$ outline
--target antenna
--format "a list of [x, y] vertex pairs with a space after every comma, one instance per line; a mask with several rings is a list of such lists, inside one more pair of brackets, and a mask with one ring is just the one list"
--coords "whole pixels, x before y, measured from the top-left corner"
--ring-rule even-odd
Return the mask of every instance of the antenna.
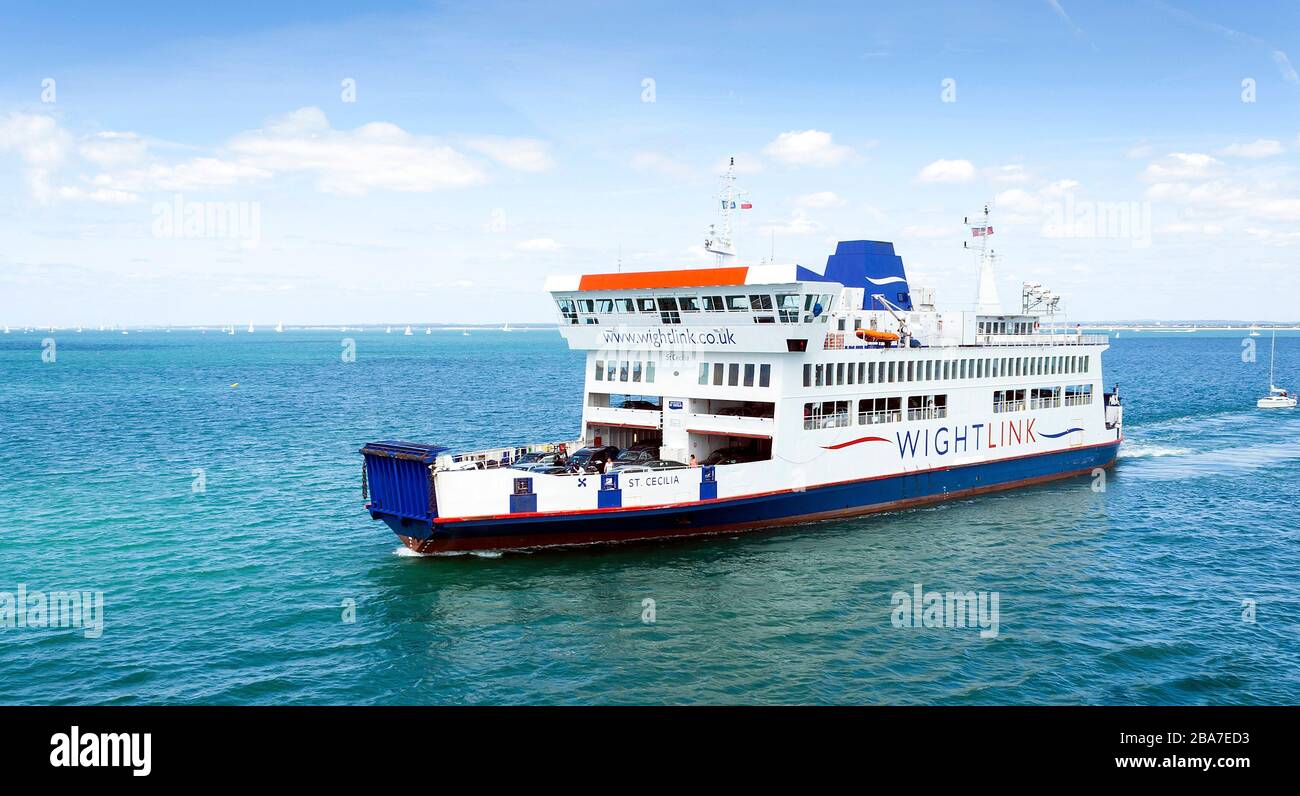
[[721, 175], [722, 187], [718, 195], [721, 231], [718, 230], [717, 225], [710, 225], [708, 235], [705, 241], [705, 249], [717, 255], [717, 261], [720, 266], [726, 257], [734, 257], [736, 253], [732, 233], [732, 216], [737, 206], [737, 196], [741, 194], [735, 189], [734, 156], [730, 158], [726, 172]]
[[[972, 225], [968, 216], [962, 222], [971, 228], [971, 236], [979, 239], [978, 253], [979, 270], [977, 286], [976, 307], [977, 313], [989, 315], [1001, 315], [1003, 311], [999, 300], [994, 272], [995, 252], [989, 247], [988, 239], [995, 232], [990, 222], [990, 207], [986, 201], [983, 208], [982, 219], [977, 219], [977, 223]], [[969, 249], [968, 241], [963, 241], [963, 247]]]

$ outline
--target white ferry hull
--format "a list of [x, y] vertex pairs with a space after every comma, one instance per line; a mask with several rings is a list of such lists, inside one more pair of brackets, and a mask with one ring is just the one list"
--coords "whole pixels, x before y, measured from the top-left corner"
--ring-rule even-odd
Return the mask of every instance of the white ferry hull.
[[[735, 497], [712, 497], [734, 472], [754, 466], [744, 464], [666, 472], [682, 475], [699, 493], [699, 500], [652, 506], [621, 506], [622, 489], [602, 489], [600, 475], [588, 476], [601, 506], [587, 510], [549, 512], [523, 511], [476, 517], [435, 517], [432, 521], [396, 516], [381, 505], [368, 504], [372, 517], [384, 520], [408, 548], [423, 553], [587, 545], [729, 533], [847, 517], [906, 508], [1093, 473], [1114, 463], [1121, 438], [1103, 443], [966, 464], [960, 464]], [[479, 470], [464, 475], [480, 476], [489, 474]]]

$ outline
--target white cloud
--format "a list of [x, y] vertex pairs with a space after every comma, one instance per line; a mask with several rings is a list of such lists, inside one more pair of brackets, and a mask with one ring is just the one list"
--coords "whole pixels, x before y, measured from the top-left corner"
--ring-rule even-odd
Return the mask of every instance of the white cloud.
[[139, 200], [139, 195], [126, 191], [102, 188], [88, 189], [72, 186], [59, 187], [57, 193], [59, 198], [74, 201], [88, 201], [111, 204], [122, 204], [131, 203]]
[[821, 224], [807, 217], [806, 213], [801, 209], [796, 209], [789, 220], [784, 222], [778, 222], [764, 226], [763, 231], [780, 235], [803, 235], [814, 234], [823, 228]]
[[828, 208], [842, 205], [844, 201], [839, 195], [834, 192], [828, 191], [822, 191], [800, 196], [795, 199], [795, 206], [813, 209]]
[[762, 150], [764, 154], [787, 165], [824, 167], [836, 165], [845, 161], [854, 154], [851, 148], [833, 143], [832, 135], [827, 132], [812, 129], [803, 131], [791, 131], [782, 133]]
[[1078, 181], [1070, 179], [1062, 179], [1051, 183], [1039, 191], [1041, 194], [1048, 197], [1059, 197], [1079, 187], [1080, 183]]
[[1281, 154], [1285, 151], [1281, 141], [1268, 139], [1259, 139], [1250, 143], [1239, 144], [1235, 143], [1226, 147], [1221, 151], [1221, 155], [1254, 159], [1270, 157]]
[[230, 187], [248, 180], [268, 178], [273, 175], [270, 171], [244, 163], [207, 157], [199, 157], [175, 164], [155, 164], [143, 168], [114, 173], [108, 172], [97, 175], [91, 182], [101, 188], [135, 192], [197, 190]]
[[996, 184], [1010, 184], [1027, 182], [1031, 177], [1023, 165], [1015, 164], [1009, 164], [985, 170], [989, 181]]
[[519, 251], [530, 252], [555, 252], [562, 248], [556, 241], [550, 238], [537, 238], [517, 242], [514, 248]]
[[555, 164], [549, 153], [548, 144], [539, 140], [527, 138], [513, 138], [497, 136], [480, 136], [466, 141], [465, 146], [488, 157], [506, 167], [520, 171], [539, 172], [551, 169]]
[[0, 120], [0, 150], [14, 150], [28, 164], [34, 167], [49, 168], [62, 164], [72, 147], [72, 136], [61, 128], [53, 117], [29, 114], [14, 113]]
[[363, 195], [375, 189], [409, 192], [427, 192], [440, 189], [465, 187], [483, 182], [485, 175], [469, 158], [450, 147], [425, 136], [414, 135], [391, 123], [372, 122], [350, 131], [332, 129], [322, 111], [316, 108], [303, 108], [273, 120], [263, 129], [242, 134], [231, 141], [228, 148], [244, 165], [270, 172], [296, 172], [314, 175], [320, 190], [338, 195]]
[[1222, 163], [1209, 155], [1200, 153], [1182, 153], [1176, 152], [1170, 154], [1164, 159], [1150, 163], [1143, 173], [1144, 178], [1151, 180], [1189, 179], [1210, 178]]
[[133, 132], [124, 132], [104, 131], [84, 139], [78, 145], [78, 153], [82, 159], [101, 167], [112, 168], [137, 163], [144, 159], [148, 151], [148, 141]]
[[995, 196], [994, 203], [997, 208], [1007, 210], [1014, 214], [1021, 215], [1030, 215], [1040, 213], [1043, 205], [1041, 197], [1035, 194], [1020, 188], [1014, 188], [1001, 192]]
[[916, 178], [923, 182], [941, 183], [968, 182], [974, 179], [976, 171], [974, 166], [969, 160], [949, 160], [941, 159], [933, 162], [924, 167]]

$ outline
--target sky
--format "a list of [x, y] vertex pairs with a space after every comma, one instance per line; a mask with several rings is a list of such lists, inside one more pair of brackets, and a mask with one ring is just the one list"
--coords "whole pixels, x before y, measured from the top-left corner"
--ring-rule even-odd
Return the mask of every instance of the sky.
[[1061, 295], [1066, 319], [1300, 319], [1300, 4], [1288, 3], [1018, 1], [983, 10], [968, 3], [426, 3], [61, 3], [18, 0], [0, 17], [0, 322], [10, 326], [534, 322], [555, 319], [543, 282], [548, 274], [696, 267], [714, 262], [702, 247], [728, 157], [749, 202], [736, 233], [740, 264], [794, 262], [820, 270], [839, 239], [892, 240], [915, 285], [934, 286], [941, 307], [972, 308], [978, 269], [963, 219], [990, 207], [1001, 303], [1016, 312], [1023, 281], [1039, 282]]

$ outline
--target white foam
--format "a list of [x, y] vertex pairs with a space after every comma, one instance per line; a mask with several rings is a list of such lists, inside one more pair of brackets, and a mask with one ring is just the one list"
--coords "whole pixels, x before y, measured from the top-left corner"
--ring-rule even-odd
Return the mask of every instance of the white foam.
[[394, 555], [401, 557], [427, 557], [428, 554], [418, 552], [404, 545], [400, 545], [394, 551]]
[[1155, 444], [1132, 443], [1126, 440], [1122, 445], [1118, 454], [1118, 458], [1139, 458], [1189, 455], [1193, 452], [1189, 449]]

